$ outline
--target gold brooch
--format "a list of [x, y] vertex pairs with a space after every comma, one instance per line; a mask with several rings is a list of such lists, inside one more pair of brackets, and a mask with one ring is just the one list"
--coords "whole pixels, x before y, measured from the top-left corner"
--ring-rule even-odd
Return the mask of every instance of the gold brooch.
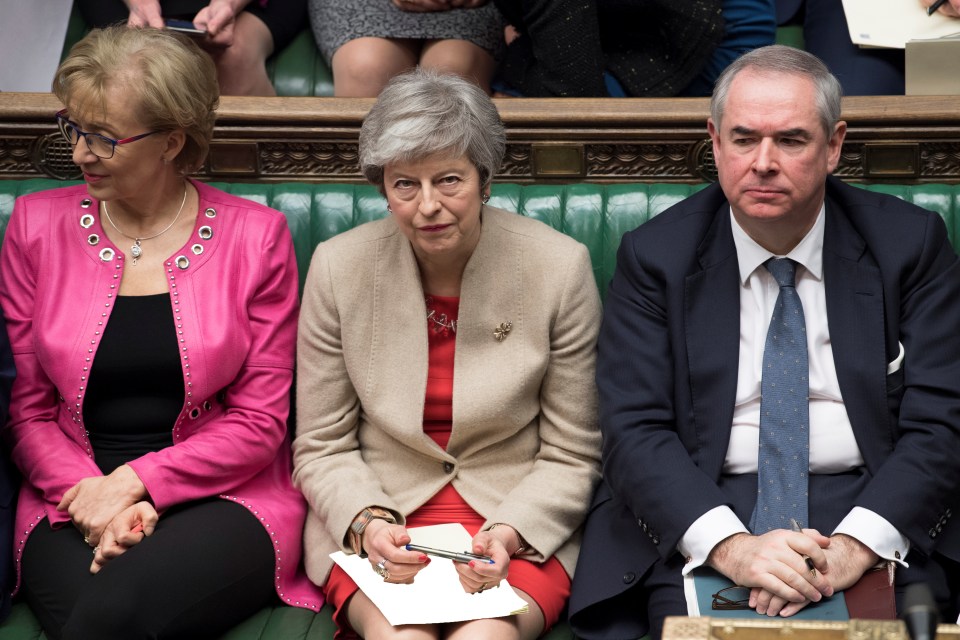
[[506, 322], [498, 325], [494, 330], [494, 337], [498, 342], [502, 342], [507, 335], [512, 329], [512, 322]]

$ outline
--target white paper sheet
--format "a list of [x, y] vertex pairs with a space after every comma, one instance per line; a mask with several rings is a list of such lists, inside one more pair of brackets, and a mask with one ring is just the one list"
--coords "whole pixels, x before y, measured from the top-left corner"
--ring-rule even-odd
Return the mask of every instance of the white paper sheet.
[[908, 40], [938, 38], [960, 33], [960, 19], [955, 19], [945, 16], [938, 12], [928, 16], [924, 7], [914, 0], [843, 0], [843, 6], [852, 42], [860, 46], [904, 49]]
[[[505, 579], [498, 588], [489, 588], [482, 593], [468, 594], [462, 588], [452, 561], [434, 557], [429, 565], [420, 571], [412, 585], [387, 583], [373, 571], [369, 560], [337, 551], [330, 556], [355, 582], [360, 588], [380, 609], [391, 625], [444, 623], [483, 618], [500, 617], [527, 612], [527, 603], [515, 593]], [[414, 544], [457, 551], [469, 551], [471, 536], [459, 523], [407, 529]]]

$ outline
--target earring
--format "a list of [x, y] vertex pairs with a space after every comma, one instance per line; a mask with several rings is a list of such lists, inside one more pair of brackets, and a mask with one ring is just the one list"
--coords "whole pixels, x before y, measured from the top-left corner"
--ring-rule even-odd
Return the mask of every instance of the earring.
[[388, 204], [387, 209], [388, 213], [389, 213], [393, 214], [392, 209]]
[[490, 199], [490, 195], [488, 194], [484, 194], [482, 197], [482, 203], [486, 204], [487, 203], [488, 203]]

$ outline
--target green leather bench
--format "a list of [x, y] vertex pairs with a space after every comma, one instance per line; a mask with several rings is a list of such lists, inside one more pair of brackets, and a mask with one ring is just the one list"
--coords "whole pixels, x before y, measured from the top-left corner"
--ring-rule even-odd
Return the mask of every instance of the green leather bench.
[[[598, 285], [603, 293], [614, 271], [616, 251], [622, 234], [703, 187], [698, 185], [636, 183], [605, 186], [592, 184], [536, 185], [495, 184], [490, 204], [538, 219], [584, 243], [590, 252]], [[313, 249], [320, 242], [357, 225], [386, 215], [385, 201], [373, 187], [365, 185], [285, 183], [277, 184], [215, 183], [220, 188], [268, 205], [285, 213], [293, 236], [302, 285]], [[297, 639], [318, 640], [331, 638], [334, 630], [329, 605], [319, 614], [300, 609], [278, 606], [257, 612], [224, 636], [222, 640], [276, 640]], [[865, 188], [890, 193], [941, 214], [946, 220], [951, 241], [956, 248], [960, 234], [960, 185], [924, 185], [920, 186], [874, 185]], [[50, 180], [26, 180], [22, 181], [0, 181], [0, 236], [5, 228], [16, 197], [31, 192], [69, 184]], [[15, 604], [11, 618], [0, 626], [0, 638], [7, 640], [32, 640], [45, 637], [25, 604]], [[568, 640], [574, 637], [568, 627], [560, 625], [548, 634], [548, 640]]]

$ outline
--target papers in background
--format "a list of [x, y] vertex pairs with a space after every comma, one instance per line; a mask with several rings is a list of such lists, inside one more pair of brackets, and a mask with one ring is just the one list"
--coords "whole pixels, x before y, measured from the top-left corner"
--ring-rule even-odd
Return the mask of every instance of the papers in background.
[[[369, 560], [337, 551], [330, 556], [356, 583], [359, 587], [383, 613], [391, 625], [443, 623], [484, 618], [500, 617], [527, 612], [528, 604], [517, 595], [504, 579], [498, 588], [489, 588], [482, 593], [470, 594], [464, 592], [452, 561], [434, 557], [429, 565], [420, 571], [412, 585], [387, 583], [372, 570]], [[471, 536], [460, 523], [447, 524], [407, 529], [414, 544], [457, 551], [470, 550]]]
[[929, 17], [924, 7], [914, 0], [888, 0], [881, 2], [874, 0], [843, 0], [843, 6], [852, 42], [860, 46], [904, 49], [908, 40], [938, 38], [960, 33], [960, 20], [945, 16], [938, 12]]
[[62, 50], [73, 0], [0, 0], [0, 58], [4, 61], [0, 66], [0, 92], [49, 92]]
[[[692, 617], [741, 618], [752, 618], [767, 619], [767, 615], [762, 615], [751, 609], [739, 610], [712, 610], [713, 594], [726, 587], [733, 586], [732, 582], [721, 574], [707, 567], [701, 567], [692, 571], [684, 577], [684, 591], [688, 609], [688, 615]], [[812, 603], [790, 618], [804, 620], [850, 620], [843, 593], [839, 592], [829, 598], [823, 598], [820, 602]], [[745, 594], [749, 594], [749, 589], [744, 589]]]

